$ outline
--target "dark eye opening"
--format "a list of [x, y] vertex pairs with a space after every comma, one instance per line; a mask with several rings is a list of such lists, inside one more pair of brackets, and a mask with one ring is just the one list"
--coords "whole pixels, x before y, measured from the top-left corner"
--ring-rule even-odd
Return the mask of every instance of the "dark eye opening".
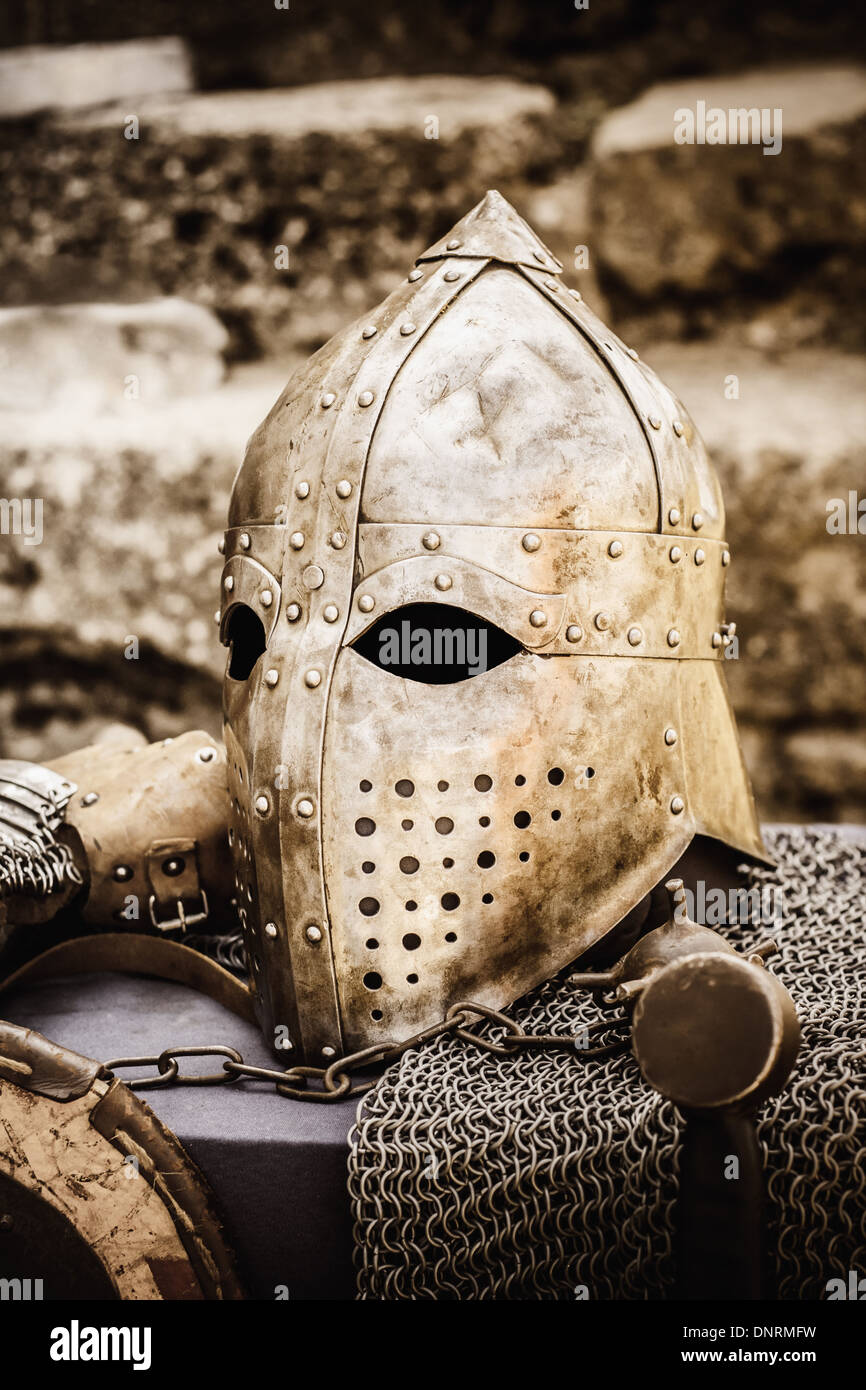
[[391, 674], [430, 684], [455, 683], [483, 673], [503, 663], [522, 650], [520, 643], [510, 634], [472, 613], [452, 605], [416, 603], [407, 605], [384, 615], [353, 644], [355, 650], [368, 661]]
[[266, 648], [266, 635], [264, 627], [258, 615], [247, 605], [239, 604], [232, 609], [228, 620], [226, 640], [230, 650], [228, 674], [230, 678], [240, 681], [247, 681], [257, 661]]

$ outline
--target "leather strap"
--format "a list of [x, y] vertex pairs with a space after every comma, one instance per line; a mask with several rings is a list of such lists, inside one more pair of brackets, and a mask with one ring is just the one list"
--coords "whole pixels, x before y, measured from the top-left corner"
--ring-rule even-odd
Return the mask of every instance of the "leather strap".
[[70, 939], [54, 946], [26, 963], [0, 983], [0, 994], [22, 984], [52, 978], [73, 976], [91, 972], [112, 971], [143, 974], [186, 985], [210, 997], [247, 1022], [257, 1024], [254, 996], [251, 990], [227, 970], [208, 957], [180, 943], [161, 937], [122, 933], [107, 933]]

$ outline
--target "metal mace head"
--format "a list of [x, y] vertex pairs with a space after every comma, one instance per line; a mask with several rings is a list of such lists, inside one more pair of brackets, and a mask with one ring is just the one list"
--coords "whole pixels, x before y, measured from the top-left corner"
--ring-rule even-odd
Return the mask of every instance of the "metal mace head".
[[796, 1011], [786, 988], [764, 967], [764, 959], [778, 950], [775, 941], [764, 942], [744, 957], [714, 931], [689, 920], [684, 882], [675, 878], [664, 884], [669, 898], [669, 921], [648, 933], [608, 972], [574, 974], [569, 979], [575, 986], [613, 992], [615, 1001], [633, 1006], [632, 1046], [644, 1077], [656, 1089], [686, 1109], [751, 1111], [784, 1086], [797, 1054], [800, 1032]]

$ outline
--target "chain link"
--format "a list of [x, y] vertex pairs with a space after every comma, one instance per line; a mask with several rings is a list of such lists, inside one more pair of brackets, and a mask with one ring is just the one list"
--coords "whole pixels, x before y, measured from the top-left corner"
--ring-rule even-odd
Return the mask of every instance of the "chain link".
[[[353, 1084], [353, 1073], [374, 1065], [389, 1065], [410, 1049], [448, 1033], [495, 1056], [509, 1056], [518, 1051], [567, 1049], [581, 1058], [608, 1056], [628, 1048], [628, 1037], [617, 1037], [590, 1048], [589, 1037], [598, 1033], [614, 1032], [629, 1024], [628, 1016], [606, 1017], [590, 1024], [581, 1023], [575, 1035], [528, 1034], [517, 1021], [485, 1005], [468, 1001], [451, 1005], [443, 1019], [397, 1044], [382, 1042], [335, 1060], [326, 1067], [296, 1066], [280, 1070], [246, 1064], [238, 1050], [222, 1045], [167, 1047], [158, 1056], [119, 1058], [104, 1064], [106, 1071], [143, 1066], [155, 1066], [158, 1074], [125, 1083], [133, 1090], [145, 1090], [170, 1085], [206, 1085], [229, 1084], [243, 1079], [269, 1082], [281, 1096], [316, 1103], [332, 1103], [364, 1094], [376, 1084], [376, 1077]], [[179, 1057], [225, 1056], [222, 1071], [202, 1074], [179, 1074]], [[474, 1031], [470, 1025], [487, 1021], [503, 1031], [497, 1040]]]

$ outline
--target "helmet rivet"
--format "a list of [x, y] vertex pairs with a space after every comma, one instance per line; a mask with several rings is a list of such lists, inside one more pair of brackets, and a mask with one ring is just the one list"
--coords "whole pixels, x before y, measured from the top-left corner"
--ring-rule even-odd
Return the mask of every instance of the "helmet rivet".
[[608, 553], [611, 558], [619, 558], [623, 552], [623, 546], [621, 541], [617, 540], [610, 541], [608, 548]]
[[421, 278], [422, 278], [424, 272], [420, 269], [415, 268], [408, 274], [408, 280], [411, 282], [415, 282]]
[[533, 251], [534, 258], [542, 264], [546, 261], [546, 257], [543, 251], [537, 249]]
[[330, 1059], [336, 1056], [336, 1049], [330, 1045], [326, 1045], [322, 1047], [321, 1052], [322, 1057], [326, 1059]]
[[672, 427], [674, 432], [677, 437], [681, 437], [684, 432], [684, 425], [679, 419], [675, 419], [672, 423]]
[[213, 761], [216, 756], [216, 750], [208, 745], [196, 751], [195, 756], [196, 760], [202, 763], [209, 763]]
[[704, 518], [700, 512], [696, 512], [692, 518], [692, 526], [695, 531], [700, 530], [704, 523]]
[[535, 552], [541, 547], [541, 541], [538, 535], [534, 533], [528, 533], [522, 537], [522, 546], [525, 551], [531, 553]]
[[267, 921], [264, 926], [264, 933], [268, 938], [273, 939], [277, 937], [278, 931], [276, 924], [272, 921]]
[[648, 419], [650, 426], [655, 430], [661, 429], [662, 421], [660, 417], [656, 415], [649, 415]]
[[667, 746], [672, 746], [676, 744], [678, 735], [676, 731], [673, 727], [669, 727], [665, 730], [664, 737], [664, 741]]
[[286, 615], [288, 621], [292, 623], [297, 622], [301, 615], [301, 608], [299, 604], [294, 602], [287, 606]]
[[673, 648], [679, 645], [681, 638], [679, 631], [673, 628], [668, 631], [667, 640], [668, 645]]
[[436, 589], [441, 592], [445, 592], [451, 589], [453, 580], [449, 574], [438, 574], [434, 581]]
[[309, 590], [314, 590], [320, 588], [324, 581], [324, 573], [320, 566], [312, 564], [305, 568], [302, 574], [302, 581], [305, 587]]
[[681, 514], [678, 508], [672, 507], [669, 511], [668, 515], [669, 523], [672, 525], [676, 525], [680, 522]]
[[216, 610], [213, 615], [215, 623], [219, 624], [221, 621], [222, 615], [220, 610]]
[[263, 606], [267, 608], [271, 606], [273, 601], [273, 594], [271, 590], [265, 588], [260, 595], [260, 600]]
[[723, 567], [727, 567], [730, 564], [731, 556], [730, 552], [727, 550], [723, 550], [721, 557], [721, 563]]
[[365, 613], [369, 613], [373, 610], [375, 603], [374, 598], [368, 594], [364, 594], [359, 597], [358, 602], [358, 606], [361, 611]]
[[279, 672], [274, 668], [269, 668], [264, 677], [265, 683], [269, 688], [273, 688], [278, 684], [279, 678]]
[[451, 251], [455, 250], [459, 248], [461, 244], [459, 239], [452, 238], [452, 239], [448, 241], [446, 245], [446, 249]]
[[670, 803], [670, 809], [673, 814], [679, 814], [684, 810], [685, 806], [683, 798], [677, 795], [673, 797]]
[[568, 642], [573, 643], [579, 642], [583, 636], [583, 630], [581, 626], [577, 624], [572, 624], [567, 627], [565, 635]]
[[700, 547], [695, 550], [694, 557], [694, 562], [696, 566], [702, 565], [705, 561], [705, 551]]
[[631, 348], [627, 348], [626, 351], [629, 358], [634, 361], [639, 361], [639, 355], [635, 349]]
[[133, 876], [133, 870], [129, 865], [123, 864], [117, 864], [112, 871], [112, 876], [115, 881], [120, 882], [128, 882]]
[[531, 625], [536, 628], [545, 626], [547, 622], [547, 616], [543, 610], [537, 609], [530, 612], [529, 619]]
[[546, 279], [544, 282], [544, 287], [553, 292], [558, 292], [559, 288], [559, 284], [553, 279]]
[[345, 533], [340, 531], [334, 531], [329, 537], [328, 544], [335, 549], [341, 549], [345, 547], [347, 538]]
[[229, 575], [224, 579], [224, 587], [227, 592], [231, 592], [234, 587], [234, 580], [233, 576]]
[[412, 322], [408, 322], [401, 325], [400, 330], [401, 337], [411, 336], [416, 331], [416, 327]]
[[313, 689], [318, 687], [321, 683], [321, 673], [318, 669], [312, 668], [305, 673], [304, 680], [307, 687]]
[[223, 537], [218, 541], [217, 548], [219, 554], [225, 554], [225, 538]]
[[630, 645], [635, 646], [639, 645], [643, 637], [642, 631], [638, 626], [633, 626], [628, 630], [627, 639]]
[[611, 618], [606, 612], [600, 612], [595, 615], [594, 622], [596, 629], [600, 631], [606, 631], [610, 626]]
[[712, 633], [711, 643], [713, 648], [717, 649], [722, 646], [722, 637], [720, 632], [716, 631]]
[[338, 482], [335, 489], [337, 496], [342, 499], [347, 499], [351, 496], [352, 490], [352, 483], [344, 479]]
[[458, 280], [460, 277], [460, 273], [457, 269], [453, 269], [446, 271], [443, 278], [445, 281], [452, 282]]
[[263, 816], [269, 813], [270, 807], [269, 799], [265, 795], [260, 795], [255, 800], [255, 809], [258, 814]]
[[672, 563], [678, 563], [681, 559], [683, 554], [682, 549], [677, 545], [673, 545], [669, 551], [669, 557]]
[[323, 613], [324, 620], [329, 623], [333, 623], [337, 621], [339, 617], [339, 611], [338, 606], [331, 604], [325, 606]]
[[358, 404], [362, 407], [367, 407], [371, 405], [375, 399], [373, 391], [365, 390], [358, 395]]
[[572, 298], [579, 302], [582, 300], [582, 294], [575, 289], [570, 289], [569, 292]]
[[439, 548], [441, 541], [440, 536], [435, 532], [430, 531], [424, 534], [422, 538], [422, 544], [424, 548], [431, 551]]
[[328, 409], [336, 402], [336, 394], [332, 392], [325, 392], [321, 398], [321, 405], [323, 409]]
[[83, 807], [91, 806], [99, 801], [99, 794], [96, 792], [87, 792], [80, 800], [80, 805]]
[[362, 331], [362, 338], [366, 340], [370, 339], [375, 336], [378, 330], [376, 326], [372, 325], [367, 325]]
[[294, 550], [298, 550], [302, 549], [305, 543], [305, 537], [303, 532], [298, 531], [291, 534], [290, 539], [290, 545]]
[[241, 549], [245, 550], [249, 550], [251, 545], [251, 540], [249, 534], [244, 532], [239, 535], [239, 544]]
[[310, 484], [306, 481], [299, 481], [295, 487], [295, 494], [298, 499], [303, 500], [307, 498], [310, 492]]
[[309, 798], [302, 798], [297, 805], [297, 812], [299, 816], [305, 819], [311, 818], [314, 814], [314, 804]]
[[322, 939], [322, 933], [320, 928], [314, 924], [310, 924], [306, 929], [305, 936], [312, 944], [318, 944]]

